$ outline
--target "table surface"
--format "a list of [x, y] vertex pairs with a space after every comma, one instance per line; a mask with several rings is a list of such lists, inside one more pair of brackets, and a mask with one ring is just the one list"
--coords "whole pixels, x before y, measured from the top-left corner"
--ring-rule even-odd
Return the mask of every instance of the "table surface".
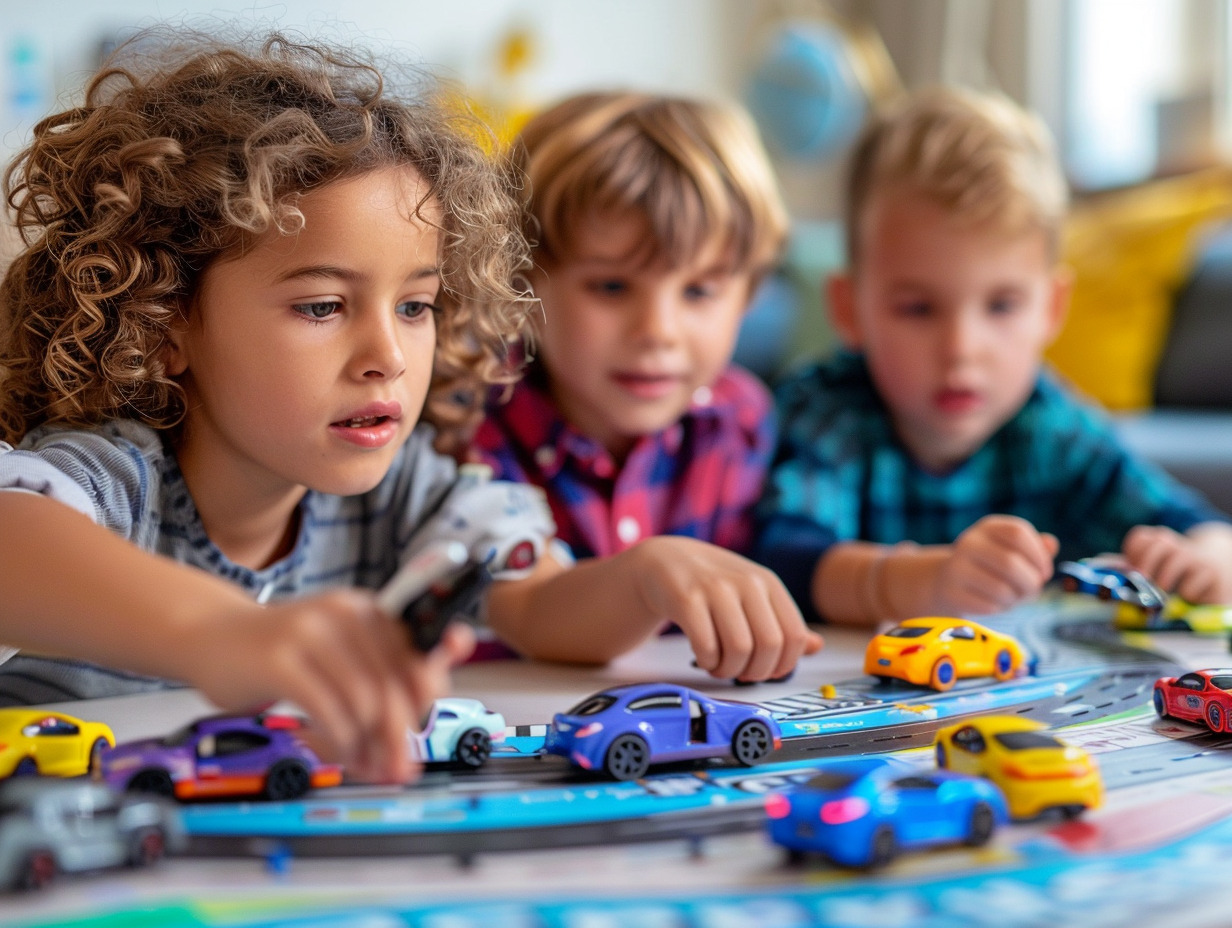
[[[274, 872], [259, 858], [173, 858], [153, 870], [129, 871], [62, 881], [48, 892], [0, 898], [0, 922], [81, 915], [102, 910], [187, 898], [218, 907], [276, 906], [279, 900], [325, 906], [369, 904], [375, 899], [438, 898], [538, 899], [592, 893], [653, 898], [656, 894], [750, 892], [801, 883], [843, 879], [824, 868], [817, 877], [784, 871], [781, 853], [758, 832], [708, 838], [699, 857], [697, 847], [680, 840], [630, 845], [483, 854], [465, 866], [451, 856], [298, 858], [282, 873]], [[718, 696], [757, 701], [814, 690], [824, 684], [860, 677], [868, 630], [829, 629], [825, 650], [804, 660], [789, 682], [742, 687], [714, 680], [690, 666], [690, 653], [684, 636], [662, 636], [605, 667], [595, 668], [516, 661], [495, 661], [464, 665], [454, 675], [454, 693], [481, 699], [513, 725], [542, 723], [587, 695], [617, 682], [675, 681]], [[167, 732], [214, 709], [194, 690], [177, 691], [55, 705], [77, 716], [109, 723], [120, 741]], [[1177, 639], [1180, 660], [1194, 667], [1228, 662], [1223, 639]], [[963, 858], [942, 852], [902, 860], [915, 873], [961, 867]], [[1205, 920], [1199, 910], [1189, 914], [1188, 927], [1226, 924], [1226, 904]]]

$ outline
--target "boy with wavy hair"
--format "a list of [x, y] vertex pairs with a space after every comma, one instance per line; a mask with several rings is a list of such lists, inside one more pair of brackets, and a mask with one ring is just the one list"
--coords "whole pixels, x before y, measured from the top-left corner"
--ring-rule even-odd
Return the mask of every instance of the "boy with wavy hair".
[[846, 213], [848, 270], [829, 281], [830, 316], [847, 350], [784, 381], [776, 394], [784, 429], [760, 513], [758, 557], [781, 575], [800, 603], [835, 622], [866, 623], [918, 614], [995, 613], [1037, 593], [1053, 574], [1053, 559], [1116, 551], [1159, 584], [1194, 601], [1232, 601], [1232, 531], [1216, 509], [1122, 447], [1105, 418], [1070, 396], [1042, 366], [1042, 354], [1063, 323], [1070, 281], [1058, 261], [1058, 241], [1067, 203], [1066, 187], [1044, 124], [1004, 98], [941, 88], [916, 93], [868, 125], [851, 158]]

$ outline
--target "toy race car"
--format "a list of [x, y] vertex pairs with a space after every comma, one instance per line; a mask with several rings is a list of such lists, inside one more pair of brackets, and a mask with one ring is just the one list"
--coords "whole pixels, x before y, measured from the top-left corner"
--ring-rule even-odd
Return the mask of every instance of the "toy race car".
[[40, 774], [47, 776], [79, 776], [92, 771], [98, 766], [102, 753], [114, 745], [115, 739], [111, 729], [105, 723], [85, 721], [66, 714], [42, 709], [0, 708], [0, 777]]
[[654, 683], [619, 686], [596, 693], [565, 713], [556, 713], [545, 738], [545, 752], [564, 756], [575, 765], [589, 771], [602, 771], [618, 781], [641, 778], [651, 765], [665, 762], [729, 756], [744, 765], [754, 765], [781, 746], [781, 730], [767, 709], [745, 703], [715, 699], [679, 685]]
[[1127, 603], [1119, 604], [1114, 617], [1114, 624], [1121, 629], [1169, 630], [1188, 631], [1205, 635], [1224, 635], [1232, 631], [1232, 605], [1222, 604], [1195, 604], [1174, 595], [1168, 597], [1161, 611], [1147, 611]]
[[1050, 809], [1057, 809], [1068, 819], [1101, 805], [1103, 790], [1099, 768], [1084, 750], [1065, 743], [1047, 732], [1044, 724], [1020, 716], [992, 715], [973, 719], [941, 729], [935, 735], [935, 753], [938, 767], [986, 777], [998, 785], [1007, 799], [1011, 816], [1017, 819], [1034, 817]]
[[171, 804], [155, 797], [120, 796], [104, 784], [79, 779], [21, 778], [0, 785], [0, 887], [37, 889], [52, 881], [58, 872], [76, 873], [126, 865], [147, 867], [161, 859], [166, 851], [182, 848], [186, 840], [177, 812]]
[[1205, 669], [1183, 674], [1178, 677], [1162, 677], [1155, 682], [1153, 693], [1153, 704], [1158, 717], [1165, 719], [1173, 717], [1184, 720], [1204, 723], [1211, 731], [1221, 733], [1232, 732], [1232, 724], [1228, 721], [1232, 715], [1232, 669]]
[[412, 755], [427, 763], [454, 762], [477, 768], [483, 766], [491, 755], [493, 741], [504, 739], [506, 724], [503, 715], [487, 708], [480, 700], [454, 697], [435, 699], [423, 731], [411, 733]]
[[875, 636], [866, 647], [864, 672], [877, 677], [883, 683], [894, 677], [942, 691], [951, 689], [959, 677], [993, 676], [1000, 680], [1007, 680], [1022, 673], [1026, 663], [1026, 656], [1020, 644], [1011, 636], [995, 632], [968, 619], [944, 617], [920, 617], [906, 620], [885, 633]]
[[1166, 594], [1144, 575], [1130, 567], [1122, 556], [1114, 554], [1105, 554], [1074, 561], [1060, 562], [1055, 572], [1063, 591], [1093, 595], [1102, 600], [1128, 604], [1153, 617], [1159, 614], [1165, 604]]
[[988, 842], [998, 826], [1007, 820], [1006, 802], [998, 787], [986, 779], [942, 770], [921, 772], [903, 762], [883, 757], [863, 756], [827, 764], [822, 771], [801, 786], [769, 794], [765, 802], [768, 837], [787, 850], [790, 860], [799, 861], [808, 853], [819, 853], [840, 866], [878, 868], [890, 863], [901, 850], [959, 842], [978, 847]]
[[148, 739], [120, 744], [104, 755], [101, 767], [104, 780], [116, 789], [152, 793], [184, 800], [230, 796], [258, 796], [274, 800], [294, 800], [311, 789], [338, 785], [342, 781], [341, 767], [321, 762], [313, 751], [296, 736], [301, 720], [289, 716], [263, 715], [259, 716], [217, 716], [200, 719], [162, 739]]

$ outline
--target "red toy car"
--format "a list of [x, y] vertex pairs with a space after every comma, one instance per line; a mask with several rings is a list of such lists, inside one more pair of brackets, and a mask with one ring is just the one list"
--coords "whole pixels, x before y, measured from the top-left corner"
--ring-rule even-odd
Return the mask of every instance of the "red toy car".
[[1183, 674], [1178, 677], [1162, 677], [1155, 683], [1153, 696], [1154, 708], [1161, 718], [1175, 718], [1204, 723], [1214, 732], [1232, 732], [1232, 669], [1205, 669]]

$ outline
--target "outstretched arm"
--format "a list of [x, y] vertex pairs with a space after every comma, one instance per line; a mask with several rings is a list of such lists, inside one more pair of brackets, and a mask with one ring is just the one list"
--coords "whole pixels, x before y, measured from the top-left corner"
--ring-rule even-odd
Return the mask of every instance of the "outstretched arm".
[[882, 620], [897, 620], [919, 615], [984, 614], [1006, 609], [1038, 593], [1051, 576], [1058, 547], [1055, 537], [1040, 533], [1024, 519], [995, 514], [979, 520], [949, 545], [918, 546], [910, 543], [890, 546], [859, 542], [840, 543], [831, 547], [818, 563], [813, 582], [814, 603], [819, 612], [835, 623], [870, 625]]
[[325, 742], [354, 775], [368, 779], [403, 781], [414, 772], [407, 742], [407, 727], [415, 725], [444, 685], [449, 666], [470, 651], [466, 632], [453, 632], [431, 656], [419, 657], [410, 649], [404, 630], [378, 607], [372, 594], [346, 590], [263, 608], [238, 589], [199, 570], [141, 550], [64, 505], [33, 494], [0, 491], [0, 525], [23, 527], [0, 532], [0, 642], [50, 655], [70, 657], [189, 683], [226, 711], [250, 711], [282, 698], [295, 702], [314, 720]]
[[732, 552], [696, 539], [657, 535], [613, 557], [590, 559], [566, 570], [547, 557], [533, 575], [522, 580], [496, 583], [489, 596], [488, 611], [491, 627], [510, 645], [531, 658], [601, 664], [639, 645], [670, 622], [675, 622], [689, 639], [700, 667], [717, 677], [754, 681], [783, 676], [792, 670], [802, 654], [813, 653], [822, 646], [821, 636], [807, 628], [789, 594], [773, 573]]

